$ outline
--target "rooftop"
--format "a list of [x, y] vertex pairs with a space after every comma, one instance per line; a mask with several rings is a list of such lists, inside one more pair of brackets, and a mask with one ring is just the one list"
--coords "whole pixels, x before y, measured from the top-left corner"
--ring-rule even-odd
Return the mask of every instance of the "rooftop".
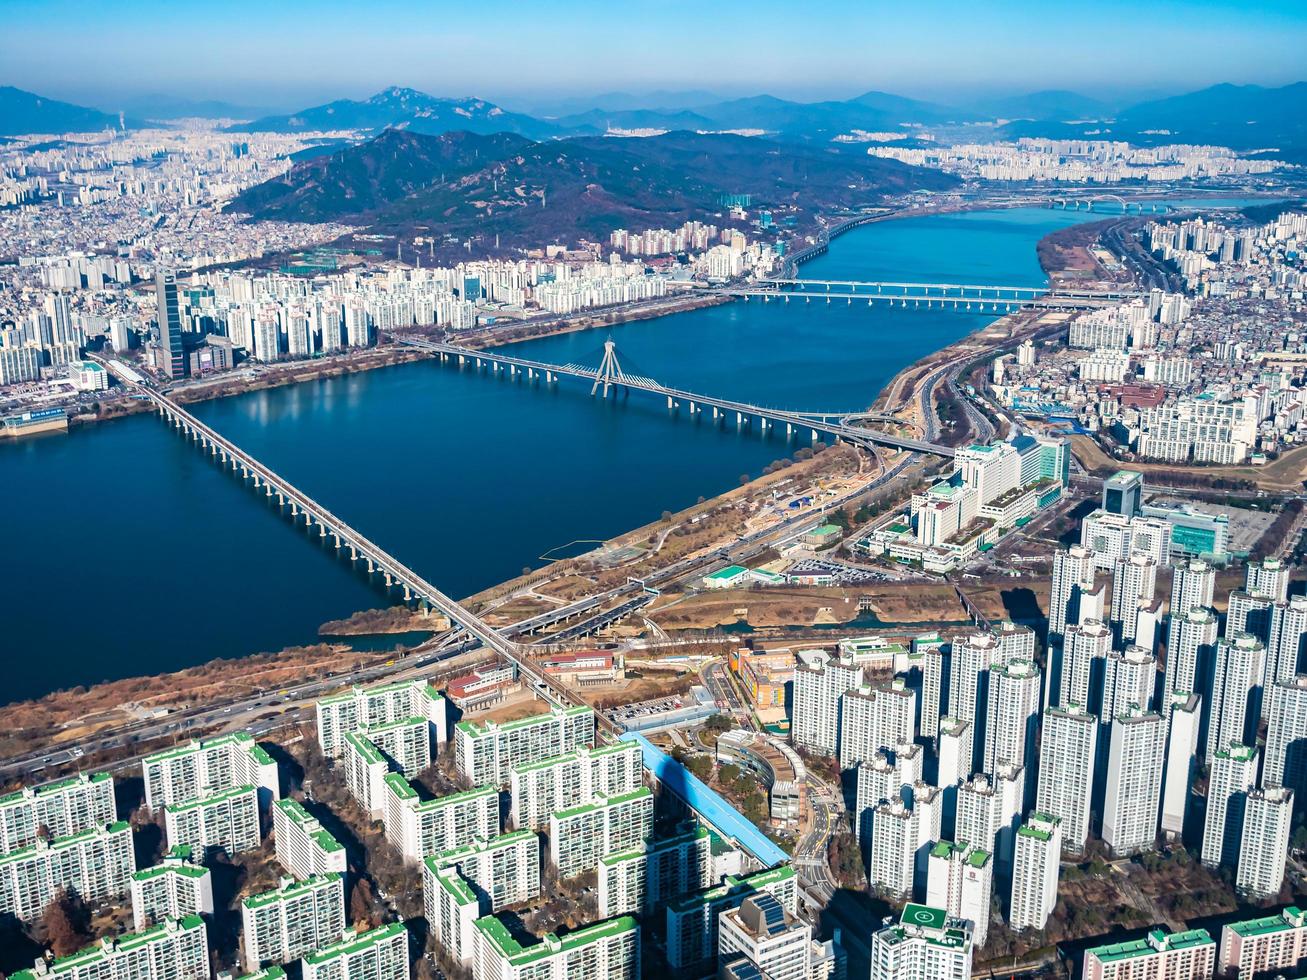
[[548, 934], [538, 943], [525, 948], [515, 939], [504, 924], [495, 916], [487, 916], [475, 921], [474, 928], [496, 947], [503, 957], [511, 961], [514, 966], [519, 966], [627, 932], [636, 932], [639, 927], [635, 919], [628, 916], [619, 917], [571, 932], [561, 938], [552, 933]]

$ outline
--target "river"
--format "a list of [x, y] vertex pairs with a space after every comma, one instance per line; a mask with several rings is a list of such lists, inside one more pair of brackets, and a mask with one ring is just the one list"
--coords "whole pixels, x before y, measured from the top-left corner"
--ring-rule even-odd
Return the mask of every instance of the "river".
[[[549, 391], [425, 361], [193, 405], [200, 416], [452, 595], [465, 596], [543, 563], [540, 556], [578, 541], [605, 539], [731, 487], [787, 452], [784, 442], [669, 415], [661, 402], [643, 397], [596, 403], [582, 386], [564, 383]], [[0, 447], [0, 483], [6, 495], [6, 574], [0, 601], [7, 680], [0, 701], [38, 696], [58, 688], [167, 670], [314, 641], [319, 624], [383, 602], [375, 588], [153, 417], [142, 415]], [[864, 408], [900, 368], [982, 325], [988, 317], [933, 309], [891, 309], [854, 303], [763, 304], [754, 300], [618, 326], [610, 331], [625, 369], [675, 386], [777, 406], [830, 411]], [[885, 221], [855, 229], [802, 269], [805, 277], [1042, 284], [1034, 245], [1051, 230], [1104, 216], [1036, 208]], [[515, 345], [523, 357], [596, 364], [605, 333], [590, 330]]]

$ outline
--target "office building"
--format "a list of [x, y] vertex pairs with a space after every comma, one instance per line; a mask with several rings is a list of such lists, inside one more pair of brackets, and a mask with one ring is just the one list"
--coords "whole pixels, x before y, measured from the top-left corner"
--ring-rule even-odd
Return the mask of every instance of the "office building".
[[967, 922], [950, 918], [945, 910], [909, 903], [904, 908], [896, 925], [891, 925], [888, 919], [883, 927], [872, 934], [870, 980], [971, 980], [972, 938]]
[[269, 805], [280, 796], [277, 764], [249, 733], [239, 732], [209, 740], [196, 740], [147, 756], [142, 763], [147, 808], [154, 810], [173, 804], [185, 803], [240, 786], [252, 786], [257, 788], [259, 805]]
[[339, 758], [345, 753], [345, 738], [347, 734], [417, 717], [426, 719], [429, 725], [431, 755], [437, 754], [447, 737], [447, 710], [444, 697], [423, 679], [369, 687], [354, 687], [343, 693], [321, 699], [315, 705], [319, 744], [328, 758]]
[[794, 676], [791, 740], [796, 747], [819, 754], [834, 756], [839, 749], [841, 699], [844, 694], [861, 686], [863, 681], [863, 667], [851, 657], [834, 657], [822, 650], [805, 650], [798, 653]]
[[1143, 475], [1137, 472], [1127, 471], [1120, 471], [1104, 481], [1101, 508], [1106, 512], [1131, 518], [1139, 514], [1143, 489]]
[[1158, 927], [1139, 940], [1114, 943], [1085, 950], [1081, 976], [1086, 980], [1207, 980], [1212, 977], [1216, 958], [1216, 945], [1207, 931], [1201, 929], [1170, 933]]
[[637, 980], [640, 976], [640, 928], [635, 918], [623, 917], [574, 930], [561, 938], [551, 933], [532, 945], [523, 947], [497, 917], [487, 916], [475, 922], [475, 977], [499, 980], [536, 980], [540, 978], [605, 978], [609, 980]]
[[843, 693], [839, 710], [840, 728], [838, 760], [841, 768], [850, 768], [869, 759], [878, 751], [913, 742], [915, 737], [916, 695], [903, 677], [896, 677], [888, 684], [874, 687], [865, 685]]
[[169, 847], [188, 846], [197, 857], [206, 855], [209, 847], [220, 847], [232, 855], [257, 848], [260, 843], [260, 828], [257, 789], [249, 785], [233, 787], [210, 796], [184, 803], [170, 804], [164, 807], [166, 836]]
[[1295, 906], [1289, 906], [1277, 913], [1253, 919], [1225, 924], [1222, 929], [1217, 975], [1235, 977], [1253, 977], [1300, 969], [1302, 960], [1307, 959], [1307, 913]]
[[0, 798], [0, 854], [15, 851], [35, 843], [42, 827], [52, 839], [73, 836], [91, 828], [103, 826], [115, 820], [114, 781], [109, 773], [81, 774], [41, 786], [23, 788]]
[[552, 814], [549, 823], [550, 860], [561, 879], [597, 869], [602, 856], [639, 849], [652, 836], [653, 818], [653, 794], [647, 786], [630, 792], [611, 796], [598, 795], [595, 801]]
[[595, 722], [593, 710], [585, 705], [564, 709], [556, 708], [548, 713], [502, 723], [488, 722], [484, 725], [460, 721], [455, 728], [456, 763], [458, 771], [475, 785], [502, 785], [509, 782], [513, 768], [523, 763], [564, 755], [594, 744]]
[[415, 864], [427, 857], [467, 845], [477, 840], [488, 840], [500, 834], [499, 792], [495, 786], [486, 786], [426, 800], [422, 799], [415, 788], [398, 773], [390, 773], [383, 778], [385, 800], [384, 821], [387, 837], [399, 851], [406, 863]]
[[673, 899], [709, 888], [714, 881], [709, 832], [701, 825], [693, 830], [647, 843], [644, 848], [607, 855], [600, 859], [597, 894], [599, 913], [604, 918], [625, 914], [650, 914]]
[[1118, 856], [1153, 848], [1158, 827], [1162, 769], [1165, 753], [1165, 724], [1160, 715], [1136, 708], [1113, 719], [1111, 726], [1102, 835], [1104, 842]]
[[983, 947], [987, 939], [994, 872], [992, 856], [988, 851], [965, 843], [956, 844], [942, 839], [929, 848], [927, 862], [926, 905], [943, 909], [953, 918], [964, 920], [971, 926], [974, 947]]
[[751, 965], [759, 976], [774, 980], [825, 980], [832, 975], [835, 965], [834, 952], [830, 945], [813, 941], [811, 926], [788, 913], [776, 898], [764, 892], [747, 897], [738, 908], [725, 910], [718, 919], [718, 955], [725, 976], [743, 976], [742, 965]]
[[1255, 743], [1261, 712], [1262, 687], [1261, 683], [1265, 651], [1262, 641], [1247, 633], [1227, 634], [1227, 638], [1217, 643], [1211, 685], [1211, 712], [1207, 730], [1206, 759], [1209, 767], [1217, 751], [1232, 745]]
[[509, 906], [527, 901], [540, 895], [540, 841], [533, 831], [521, 830], [486, 841], [480, 841], [424, 859], [422, 869], [424, 905], [427, 921], [437, 940], [457, 960], [468, 964], [475, 954], [475, 921]]
[[1162, 804], [1161, 831], [1171, 839], [1183, 838], [1193, 780], [1199, 766], [1198, 737], [1202, 702], [1198, 695], [1187, 692], [1175, 692], [1169, 695], [1166, 708], [1169, 712], [1169, 721]]
[[1216, 753], [1212, 761], [1207, 797], [1207, 803], [1200, 857], [1203, 864], [1215, 868], [1223, 865], [1235, 867], [1242, 834], [1247, 794], [1256, 786], [1259, 758], [1256, 749], [1236, 743], [1223, 748]]
[[156, 273], [155, 286], [159, 340], [162, 355], [160, 365], [163, 373], [167, 378], [175, 380], [187, 376], [187, 357], [183, 346], [181, 316], [175, 274], [170, 270], [161, 269]]
[[1283, 884], [1293, 811], [1293, 792], [1283, 786], [1249, 790], [1246, 797], [1236, 877], [1236, 888], [1252, 901], [1267, 901], [1278, 895]]
[[273, 805], [273, 826], [277, 857], [283, 868], [300, 880], [335, 873], [343, 875], [347, 870], [345, 849], [297, 800], [283, 798]]
[[511, 818], [515, 829], [542, 829], [548, 825], [550, 813], [593, 801], [599, 795], [617, 795], [633, 791], [642, 785], [643, 770], [640, 747], [633, 743], [620, 742], [609, 745], [583, 748], [565, 755], [522, 763], [514, 767], [510, 776], [511, 800]]
[[1262, 784], [1269, 787], [1284, 786], [1300, 794], [1307, 784], [1307, 674], [1296, 674], [1292, 678], [1280, 680], [1270, 687], [1270, 706]]
[[167, 852], [160, 864], [132, 873], [130, 886], [135, 930], [140, 931], [155, 923], [196, 915], [212, 915], [215, 911], [212, 886], [212, 874], [209, 869], [194, 862], [190, 851], [186, 847]]
[[1062, 845], [1061, 822], [1056, 816], [1034, 811], [1016, 831], [1009, 920], [1010, 928], [1019, 931], [1025, 929], [1042, 930], [1056, 905]]
[[124, 894], [129, 890], [131, 875], [136, 871], [131, 828], [126, 822], [119, 822], [50, 841], [40, 839], [26, 848], [0, 855], [0, 915], [8, 913], [20, 920], [28, 921], [38, 918], [61, 889], [75, 890], [87, 903], [95, 903], [110, 897]]
[[74, 954], [54, 961], [38, 960], [34, 968], [11, 974], [11, 980], [163, 980], [207, 980], [211, 976], [206, 924], [197, 914], [180, 919], [172, 919], [135, 933], [114, 937], [106, 937]]
[[395, 922], [367, 931], [361, 931], [356, 927], [346, 931], [342, 939], [332, 945], [302, 957], [302, 980], [409, 980], [408, 932], [403, 922]]
[[1083, 854], [1090, 828], [1091, 804], [1099, 729], [1098, 719], [1077, 705], [1071, 704], [1063, 708], [1050, 709], [1043, 717], [1036, 809], [1060, 821], [1060, 843], [1071, 854]]
[[280, 964], [330, 946], [340, 940], [345, 933], [346, 923], [344, 884], [341, 874], [331, 874], [298, 881], [289, 877], [282, 878], [276, 889], [247, 897], [241, 903], [242, 936], [244, 963], [247, 968], [255, 969], [265, 964]]
[[665, 906], [667, 957], [673, 976], [698, 976], [710, 971], [717, 954], [719, 915], [725, 910], [738, 907], [749, 895], [765, 892], [775, 897], [787, 911], [793, 914], [797, 911], [798, 883], [793, 867], [787, 864], [739, 878], [727, 876], [723, 883], [708, 890], [669, 901]]

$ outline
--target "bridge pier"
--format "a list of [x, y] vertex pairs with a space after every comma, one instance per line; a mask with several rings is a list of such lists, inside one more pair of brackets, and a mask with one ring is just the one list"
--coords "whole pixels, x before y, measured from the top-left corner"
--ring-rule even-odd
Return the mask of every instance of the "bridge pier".
[[736, 411], [737, 423], [737, 427], [742, 426], [744, 421], [742, 413]]
[[369, 575], [374, 574], [376, 570], [376, 566], [374, 560], [370, 557], [366, 557], [366, 563]]
[[410, 588], [406, 583], [403, 588], [404, 600], [408, 602], [412, 601], [413, 596]]
[[818, 431], [815, 428], [811, 430], [811, 441], [815, 442], [818, 441], [819, 437]]
[[674, 409], [674, 404], [672, 396], [668, 394], [667, 399], [667, 406], [669, 410]]

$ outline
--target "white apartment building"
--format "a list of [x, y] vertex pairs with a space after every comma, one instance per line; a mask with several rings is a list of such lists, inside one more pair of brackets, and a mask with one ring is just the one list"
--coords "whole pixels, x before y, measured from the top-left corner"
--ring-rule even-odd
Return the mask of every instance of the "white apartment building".
[[747, 897], [738, 908], [722, 911], [718, 921], [719, 930], [718, 952], [723, 976], [729, 978], [740, 976], [759, 976], [774, 980], [827, 980], [835, 965], [833, 951], [830, 945], [813, 942], [811, 925], [788, 913], [776, 898], [764, 892]]
[[764, 892], [771, 894], [793, 915], [797, 910], [798, 882], [792, 866], [785, 864], [741, 878], [727, 876], [723, 883], [706, 891], [671, 900], [665, 907], [668, 962], [674, 976], [699, 976], [710, 971], [717, 954], [719, 914], [727, 909], [738, 907], [749, 895]]
[[[972, 722], [974, 738], [980, 739], [984, 731], [980, 726], [982, 709], [988, 706], [988, 684], [990, 668], [1000, 661], [1001, 651], [997, 637], [987, 632], [975, 632], [954, 638], [951, 645], [950, 682], [948, 705], [948, 716]], [[973, 767], [983, 767], [983, 745], [973, 744]]]
[[1159, 566], [1170, 565], [1172, 529], [1170, 522], [1158, 518], [1141, 516], [1131, 517], [1098, 509], [1085, 517], [1081, 525], [1081, 545], [1094, 551], [1097, 568], [1110, 572], [1120, 561], [1127, 560], [1135, 553], [1147, 554]]
[[513, 768], [510, 777], [511, 803], [510, 815], [515, 829], [542, 829], [548, 825], [550, 814], [592, 801], [598, 795], [615, 795], [630, 792], [640, 787], [644, 778], [641, 748], [635, 743], [619, 742], [592, 748], [583, 747], [565, 755], [521, 763]]
[[253, 970], [269, 963], [280, 964], [330, 946], [345, 935], [346, 919], [343, 876], [334, 873], [298, 881], [289, 877], [283, 877], [276, 889], [247, 897], [241, 902], [242, 946], [245, 968]]
[[467, 845], [477, 840], [490, 840], [500, 834], [499, 793], [495, 786], [487, 786], [426, 800], [398, 773], [390, 773], [383, 780], [385, 800], [384, 821], [387, 837], [400, 852], [406, 863], [415, 864], [427, 857]]
[[[1270, 619], [1270, 634], [1264, 671], [1264, 681], [1267, 698], [1276, 682], [1292, 680], [1302, 667], [1300, 659], [1307, 633], [1307, 596], [1293, 596], [1287, 601], [1276, 601], [1271, 608]], [[1263, 718], [1269, 711], [1269, 700], [1263, 700]]]
[[229, 855], [255, 849], [260, 845], [260, 830], [258, 792], [255, 787], [247, 785], [233, 787], [201, 799], [168, 805], [164, 807], [166, 836], [169, 847], [188, 846], [197, 855], [206, 854], [209, 847], [223, 847]]
[[1211, 763], [1204, 828], [1200, 856], [1202, 864], [1215, 868], [1225, 864], [1235, 867], [1242, 836], [1247, 794], [1256, 786], [1259, 756], [1255, 748], [1235, 743], [1216, 752]]
[[0, 914], [9, 913], [21, 920], [29, 921], [40, 917], [49, 903], [61, 889], [73, 889], [89, 904], [129, 891], [131, 875], [136, 871], [131, 829], [127, 822], [120, 822], [90, 829], [68, 837], [47, 841], [41, 838], [28, 847], [0, 855]]
[[256, 786], [260, 804], [269, 804], [280, 796], [277, 764], [249, 733], [239, 732], [210, 740], [190, 742], [146, 757], [142, 763], [147, 807], [154, 811], [169, 804], [185, 803], [239, 786]]
[[1110, 724], [1110, 719], [1126, 711], [1132, 705], [1150, 707], [1153, 702], [1158, 674], [1156, 657], [1149, 650], [1132, 644], [1121, 650], [1109, 650], [1103, 661], [1103, 678], [1100, 715]]
[[1255, 902], [1269, 900], [1279, 894], [1284, 878], [1293, 811], [1293, 791], [1282, 787], [1271, 787], [1247, 792], [1243, 821], [1243, 831], [1239, 847], [1236, 888]]
[[942, 815], [937, 789], [918, 782], [913, 788], [913, 806], [910, 810], [901, 799], [893, 799], [876, 807], [873, 811], [868, 879], [873, 888], [888, 896], [909, 898], [914, 894], [919, 877], [924, 884], [929, 844], [939, 839]]
[[496, 916], [485, 916], [475, 923], [475, 958], [473, 974], [477, 980], [564, 980], [587, 978], [614, 980], [638, 980], [640, 973], [640, 929], [637, 921], [630, 917], [621, 917], [578, 929], [561, 938], [551, 933], [535, 944], [523, 947]]
[[1112, 645], [1112, 633], [1109, 627], [1099, 619], [1084, 619], [1080, 624], [1067, 627], [1063, 643], [1060, 674], [1056, 704], [1061, 705], [1075, 704], [1083, 706], [1093, 706], [1099, 702], [1106, 659]]
[[[1039, 669], [1031, 661], [1015, 661], [989, 669], [988, 702], [983, 770], [992, 774], [1002, 765], [1025, 767], [1028, 754], [1032, 753], [1038, 722], [1042, 681]], [[978, 931], [975, 935], [977, 945], [984, 945], [984, 936]]]
[[552, 814], [549, 823], [549, 858], [561, 878], [568, 878], [598, 867], [602, 856], [638, 849], [652, 836], [653, 818], [653, 797], [650, 789], [643, 786], [632, 792], [610, 796], [597, 796], [595, 801]]
[[1300, 961], [1307, 956], [1307, 913], [1295, 906], [1289, 906], [1279, 912], [1258, 918], [1227, 924], [1222, 928], [1218, 966], [1218, 975], [1245, 977], [1272, 975], [1276, 970], [1285, 971], [1298, 968]]
[[1064, 636], [1067, 626], [1080, 623], [1079, 600], [1081, 592], [1093, 590], [1099, 561], [1091, 549], [1078, 544], [1067, 549], [1055, 552], [1053, 558], [1053, 571], [1049, 612], [1049, 636], [1059, 638]]
[[600, 916], [606, 918], [624, 914], [651, 914], [673, 899], [709, 888], [714, 882], [709, 834], [705, 827], [699, 826], [689, 832], [650, 842], [644, 848], [607, 855], [601, 858], [598, 873], [597, 899]]
[[1269, 688], [1270, 704], [1262, 785], [1270, 787], [1282, 786], [1301, 792], [1307, 782], [1307, 752], [1302, 748], [1307, 741], [1307, 674], [1296, 674], [1292, 678], [1279, 680]]
[[455, 728], [456, 769], [475, 785], [502, 785], [509, 782], [513, 768], [523, 763], [563, 755], [594, 744], [595, 722], [593, 710], [585, 705], [566, 709], [555, 709], [548, 713], [503, 723], [488, 722], [484, 726], [460, 721]]
[[1092, 796], [1099, 727], [1098, 718], [1077, 705], [1069, 704], [1065, 707], [1051, 709], [1043, 715], [1043, 722], [1036, 806], [1037, 810], [1060, 821], [1059, 843], [1073, 854], [1083, 853], [1089, 834]]
[[794, 674], [791, 740], [795, 746], [818, 754], [834, 756], [839, 749], [841, 700], [844, 694], [861, 686], [863, 682], [863, 668], [851, 658], [834, 657], [822, 650], [798, 651]]
[[838, 760], [841, 768], [851, 768], [860, 762], [868, 760], [878, 751], [913, 742], [915, 737], [916, 696], [902, 677], [895, 677], [889, 684], [876, 686], [862, 685], [841, 695]]
[[107, 937], [73, 955], [50, 962], [38, 959], [34, 968], [12, 974], [12, 980], [176, 980], [208, 980], [211, 974], [206, 924], [197, 914], [180, 919], [171, 919], [143, 931], [116, 937]]
[[973, 949], [972, 937], [967, 922], [950, 918], [944, 909], [909, 903], [903, 908], [898, 925], [887, 925], [872, 934], [870, 980], [970, 980]]
[[408, 932], [403, 922], [394, 922], [369, 931], [347, 930], [341, 940], [334, 944], [302, 957], [302, 980], [409, 980]]
[[1107, 783], [1103, 817], [1103, 840], [1118, 856], [1152, 848], [1156, 840], [1166, 732], [1163, 718], [1155, 713], [1134, 708], [1112, 720], [1107, 769]]
[[347, 869], [345, 849], [298, 801], [288, 798], [277, 801], [272, 810], [274, 836], [278, 860], [289, 873], [300, 879], [336, 873], [343, 875]]
[[1197, 691], [1200, 666], [1210, 663], [1214, 656], [1219, 628], [1218, 616], [1212, 608], [1192, 607], [1177, 621], [1173, 616], [1171, 633], [1172, 641], [1168, 646], [1168, 661], [1166, 673], [1166, 690], [1168, 694], [1180, 691]]
[[184, 848], [167, 853], [160, 864], [134, 872], [130, 885], [135, 930], [142, 931], [152, 924], [193, 915], [212, 915], [215, 910], [212, 886], [212, 872], [207, 868], [193, 862], [191, 853]]
[[1080, 975], [1086, 980], [1208, 980], [1212, 977], [1217, 952], [1215, 943], [1207, 932], [1200, 929], [1169, 934], [1158, 927], [1142, 939], [1111, 944], [1086, 950]]
[[954, 837], [984, 849], [995, 855], [1000, 875], [1010, 866], [1013, 850], [1013, 836], [1020, 823], [1025, 789], [1025, 769], [1000, 764], [993, 775], [978, 773], [957, 789]]
[[0, 853], [7, 853], [32, 845], [38, 838], [40, 828], [44, 827], [52, 838], [73, 836], [86, 830], [113, 822], [115, 818], [114, 787], [113, 777], [109, 773], [80, 774], [55, 782], [33, 787], [25, 787], [0, 798]]
[[1164, 709], [1169, 712], [1167, 749], [1162, 804], [1161, 831], [1173, 840], [1183, 835], [1191, 787], [1199, 765], [1198, 742], [1202, 703], [1199, 695], [1186, 692], [1175, 692], [1169, 695]]
[[1011, 928], [1018, 931], [1026, 929], [1042, 930], [1056, 905], [1062, 845], [1060, 820], [1055, 816], [1034, 811], [1016, 832], [1012, 880], [1009, 922]]
[[1141, 605], [1150, 605], [1156, 594], [1156, 576], [1159, 563], [1152, 555], [1137, 551], [1116, 561], [1113, 574], [1110, 621], [1120, 643], [1134, 643], [1138, 635], [1138, 611]]
[[993, 857], [987, 850], [964, 843], [956, 844], [942, 839], [930, 848], [927, 859], [926, 905], [946, 910], [950, 917], [966, 921], [971, 927], [974, 946], [982, 947], [986, 942], [989, 923], [994, 869]]
[[324, 754], [331, 758], [338, 758], [345, 752], [345, 736], [351, 732], [359, 732], [378, 726], [418, 717], [428, 721], [433, 755], [447, 739], [447, 711], [444, 697], [423, 679], [363, 688], [355, 687], [346, 692], [319, 700], [316, 704], [318, 738]]
[[1206, 759], [1209, 767], [1217, 751], [1235, 744], [1248, 744], [1255, 741], [1256, 731], [1261, 715], [1260, 706], [1265, 650], [1261, 640], [1246, 633], [1232, 634], [1227, 631], [1227, 638], [1217, 642], [1211, 682], [1211, 712], [1209, 717]]

